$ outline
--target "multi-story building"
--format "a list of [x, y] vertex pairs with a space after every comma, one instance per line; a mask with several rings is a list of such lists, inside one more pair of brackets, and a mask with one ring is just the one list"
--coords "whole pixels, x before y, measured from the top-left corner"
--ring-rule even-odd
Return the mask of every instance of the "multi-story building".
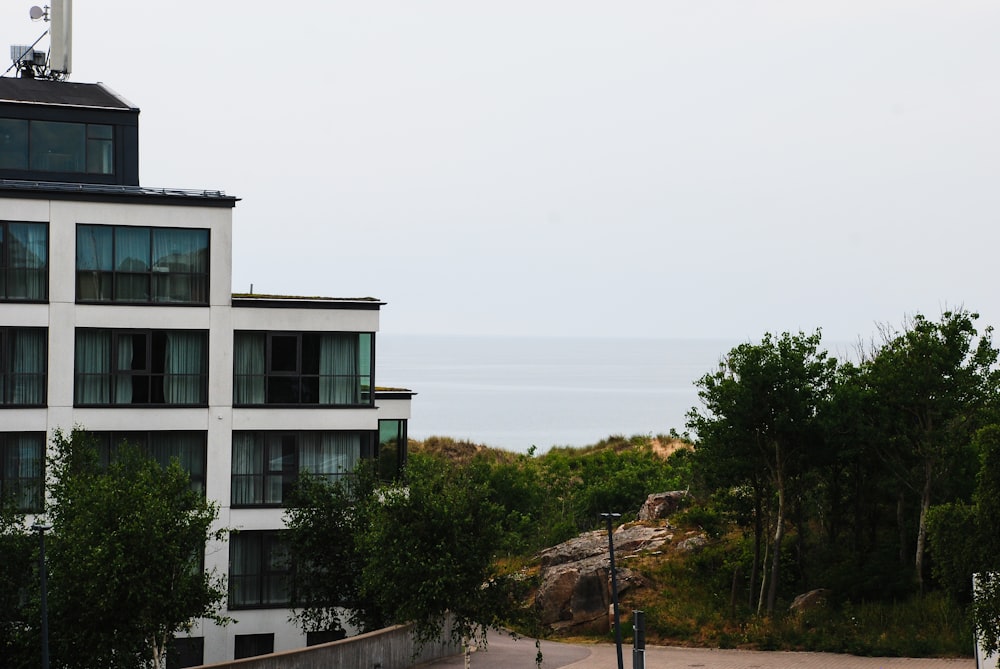
[[411, 391], [375, 388], [375, 340], [382, 303], [373, 299], [324, 299], [231, 294], [232, 215], [238, 199], [222, 192], [148, 188], [138, 185], [138, 109], [104, 85], [0, 77], [0, 493], [14, 495], [24, 513], [36, 513], [44, 509], [44, 453], [54, 431], [81, 426], [97, 435], [109, 452], [123, 439], [139, 443], [163, 463], [176, 456], [191, 474], [192, 483], [220, 505], [220, 526], [241, 530], [221, 545], [206, 548], [205, 567], [229, 575], [228, 613], [239, 622], [222, 628], [204, 620], [189, 637], [177, 640], [183, 667], [290, 648], [330, 638], [322, 633], [309, 638], [289, 623], [288, 565], [281, 546], [284, 497], [301, 470], [333, 477], [346, 475], [361, 458], [376, 458], [382, 470], [395, 470], [404, 460]]

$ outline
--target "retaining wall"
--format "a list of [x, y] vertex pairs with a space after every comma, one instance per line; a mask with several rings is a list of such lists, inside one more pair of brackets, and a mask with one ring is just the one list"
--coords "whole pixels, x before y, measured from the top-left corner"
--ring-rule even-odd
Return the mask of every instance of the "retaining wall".
[[444, 642], [426, 643], [417, 656], [413, 655], [415, 645], [413, 640], [412, 625], [391, 627], [320, 645], [226, 662], [204, 665], [203, 669], [406, 669], [418, 664], [461, 652], [458, 645]]

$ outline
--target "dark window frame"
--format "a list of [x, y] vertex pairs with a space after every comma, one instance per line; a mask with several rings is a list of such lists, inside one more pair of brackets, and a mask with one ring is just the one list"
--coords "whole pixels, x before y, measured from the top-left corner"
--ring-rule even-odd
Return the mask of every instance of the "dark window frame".
[[[74, 407], [130, 408], [139, 407], [174, 408], [207, 407], [208, 403], [209, 336], [207, 330], [142, 329], [132, 328], [75, 328], [74, 375]], [[201, 336], [201, 369], [198, 374], [187, 373], [175, 375], [181, 378], [199, 377], [199, 402], [167, 402], [165, 396], [166, 391], [162, 387], [162, 382], [171, 376], [166, 370], [166, 353], [164, 349], [162, 361], [154, 358], [166, 345], [158, 337], [168, 337], [171, 333], [196, 334]], [[80, 371], [80, 336], [82, 332], [109, 333], [108, 371]], [[127, 337], [144, 337], [143, 362], [136, 362], [134, 351], [132, 364], [142, 364], [142, 367], [119, 368], [118, 355], [121, 339]], [[81, 400], [81, 387], [86, 380], [81, 376], [92, 377], [98, 382], [107, 382], [107, 402], [90, 402]], [[133, 393], [145, 383], [145, 401], [117, 402], [115, 398], [117, 384], [130, 378]], [[161, 383], [160, 389], [154, 385], [157, 380]], [[162, 397], [160, 401], [152, 400]]]
[[259, 633], [257, 634], [238, 634], [234, 636], [234, 660], [260, 656], [274, 653], [274, 633]]
[[[288, 608], [294, 605], [295, 597], [292, 588], [294, 580], [294, 565], [287, 545], [283, 540], [284, 530], [244, 530], [231, 533], [229, 541], [229, 563], [228, 578], [229, 586], [227, 604], [228, 610], [242, 610]], [[255, 552], [260, 569], [254, 573], [234, 574], [236, 543], [251, 543], [255, 545], [246, 546], [242, 549]], [[255, 599], [244, 595], [237, 597], [235, 593], [244, 582], [253, 584], [248, 590], [257, 593]], [[272, 568], [274, 551], [283, 552], [278, 558], [287, 560], [285, 568]], [[286, 597], [275, 601], [267, 601], [271, 592], [285, 590]]]
[[[45, 463], [46, 436], [45, 432], [0, 432], [0, 496], [12, 495], [15, 500], [15, 507], [18, 513], [37, 513], [42, 511], [44, 507]], [[14, 458], [8, 458], [7, 448], [15, 448], [18, 444], [12, 443], [12, 438], [21, 438], [23, 437], [35, 437], [38, 441], [39, 455], [37, 459], [37, 471], [35, 476], [15, 476], [13, 472], [7, 472], [8, 464]], [[22, 497], [22, 491], [26, 488], [35, 488], [34, 493], [29, 493], [32, 503], [22, 505], [18, 502]]]
[[[0, 120], [24, 122], [25, 126], [23, 163], [5, 169], [35, 172], [45, 174], [70, 174], [106, 177], [116, 174], [116, 157], [115, 126], [110, 123], [96, 123], [57, 119], [20, 118], [4, 116]], [[38, 144], [43, 141], [46, 131], [51, 135], [60, 130], [75, 130], [80, 133], [78, 150], [64, 155], [72, 162], [58, 167], [44, 166], [39, 163], [41, 155], [51, 155], [50, 153], [40, 154]], [[103, 157], [111, 159], [105, 167], [91, 169], [104, 161], [96, 160]], [[72, 168], [70, 164], [80, 164], [80, 169]], [[58, 147], [57, 143], [48, 148]]]
[[[379, 479], [388, 482], [400, 480], [408, 455], [408, 419], [378, 419], [379, 428], [377, 433], [375, 458], [377, 463]], [[383, 437], [383, 424], [397, 423], [395, 450], [391, 454]]]
[[[206, 497], [207, 473], [207, 452], [208, 448], [207, 431], [203, 430], [168, 430], [132, 431], [118, 430], [114, 431], [99, 430], [88, 432], [96, 441], [99, 464], [103, 467], [107, 467], [114, 457], [117, 450], [123, 442], [136, 446], [146, 455], [155, 459], [161, 466], [166, 467], [169, 462], [163, 462], [154, 456], [152, 444], [154, 436], [167, 437], [174, 435], [189, 437], [196, 436], [201, 438], [198, 455], [201, 466], [201, 472], [192, 472], [189, 468], [183, 467], [190, 477], [192, 487]], [[182, 468], [185, 463], [181, 462]]]
[[[49, 290], [50, 244], [49, 226], [48, 222], [12, 220], [0, 220], [0, 280], [0, 302], [35, 303], [48, 303]], [[38, 270], [44, 278], [44, 285], [41, 297], [9, 297], [9, 290], [14, 272], [27, 270], [11, 265], [11, 251], [9, 225], [24, 225], [37, 226], [45, 231], [45, 258], [44, 267]]]
[[[235, 330], [234, 335], [234, 378], [233, 407], [330, 408], [374, 408], [375, 372], [375, 333], [366, 331], [315, 331]], [[361, 355], [363, 346], [367, 346], [367, 372], [322, 374], [319, 367], [314, 371], [306, 368], [306, 357], [314, 354], [318, 366], [321, 353], [314, 347], [321, 346], [323, 336], [356, 336], [357, 354]], [[239, 372], [240, 339], [252, 336], [264, 336], [263, 371], [249, 373]], [[357, 397], [356, 401], [337, 401], [335, 390], [333, 402], [322, 402], [324, 382], [335, 385], [342, 380], [347, 380], [355, 385], [350, 393]], [[282, 352], [275, 353], [275, 340], [295, 339], [295, 361], [292, 369], [283, 369], [275, 366], [282, 358]], [[239, 398], [244, 388], [248, 389], [256, 382], [260, 383], [261, 401], [246, 401]]]
[[[80, 244], [81, 234], [90, 228], [110, 229], [111, 248], [107, 250], [112, 269], [81, 269], [78, 249], [75, 264], [75, 294], [77, 304], [169, 306], [208, 306], [210, 302], [212, 237], [210, 228], [111, 225], [105, 224], [76, 223], [76, 244]], [[154, 262], [154, 252], [157, 232], [187, 232], [204, 234], [206, 238], [205, 250], [205, 272], [187, 272], [158, 269]], [[115, 266], [119, 241], [119, 231], [146, 231], [149, 235], [147, 256], [149, 260], [147, 269], [140, 271], [126, 271]], [[202, 299], [164, 299], [161, 294], [157, 300], [158, 294], [155, 287], [161, 279], [185, 279], [192, 285], [201, 284]], [[129, 279], [146, 281], [146, 299], [122, 298], [122, 284]], [[83, 296], [81, 289], [85, 282], [94, 282], [96, 297]], [[110, 291], [110, 298], [102, 297], [104, 290]]]
[[[368, 430], [233, 430], [234, 444], [232, 452], [230, 508], [285, 508], [288, 494], [302, 475], [307, 475], [322, 478], [328, 481], [347, 480], [353, 473], [349, 471], [341, 473], [303, 471], [302, 460], [303, 436], [341, 435], [359, 437], [360, 445], [359, 460], [371, 460], [375, 447], [378, 433]], [[255, 471], [250, 473], [236, 473], [236, 439], [251, 434], [258, 442], [251, 445], [257, 451], [253, 454]], [[246, 481], [251, 489], [259, 492], [262, 500], [266, 499], [272, 483], [280, 484], [281, 500], [277, 502], [259, 501], [238, 501], [239, 491], [246, 489]], [[269, 458], [269, 447], [275, 444], [269, 440], [281, 440], [281, 450], [288, 448], [287, 460], [283, 451], [279, 468], [272, 468], [273, 459]]]
[[[41, 327], [0, 327], [0, 408], [18, 408], [41, 407], [47, 406], [48, 336], [47, 328]], [[43, 333], [42, 362], [42, 371], [28, 373], [15, 371], [15, 356], [11, 343], [11, 335], [21, 332]], [[16, 377], [29, 375], [41, 378], [41, 396], [39, 401], [31, 403], [15, 402], [10, 400], [18, 385], [13, 381]]]

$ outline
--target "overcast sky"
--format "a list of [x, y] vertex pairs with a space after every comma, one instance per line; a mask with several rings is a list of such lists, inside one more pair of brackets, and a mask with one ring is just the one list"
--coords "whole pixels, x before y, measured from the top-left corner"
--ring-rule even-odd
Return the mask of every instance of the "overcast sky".
[[[898, 324], [915, 311], [935, 317], [945, 308], [963, 305], [984, 315], [980, 325], [1000, 323], [997, 258], [1000, 243], [1000, 0], [726, 1], [322, 1], [290, 2], [77, 0], [74, 4], [73, 82], [103, 82], [140, 107], [141, 182], [146, 186], [221, 189], [242, 199], [234, 212], [234, 291], [382, 298], [382, 332], [758, 339], [763, 332], [823, 328], [825, 340], [869, 338], [878, 322]], [[0, 38], [8, 44], [32, 42], [46, 27], [28, 20], [30, 1], [0, 0]]]

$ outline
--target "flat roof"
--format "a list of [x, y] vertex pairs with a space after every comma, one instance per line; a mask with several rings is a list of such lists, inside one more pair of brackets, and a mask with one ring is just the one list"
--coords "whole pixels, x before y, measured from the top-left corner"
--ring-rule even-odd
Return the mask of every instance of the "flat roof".
[[138, 111], [137, 107], [101, 83], [94, 84], [24, 78], [0, 77], [0, 102], [49, 105], [129, 111]]
[[215, 206], [234, 207], [239, 198], [231, 196], [220, 190], [210, 190], [155, 188], [126, 185], [39, 181], [12, 179], [0, 179], [0, 197], [23, 197], [37, 199], [56, 199], [80, 201], [125, 202], [139, 201], [149, 204], [182, 204], [200, 206]]
[[279, 308], [379, 310], [385, 303], [374, 297], [340, 298], [316, 296], [294, 296], [246, 293], [232, 294], [232, 306], [248, 308]]

